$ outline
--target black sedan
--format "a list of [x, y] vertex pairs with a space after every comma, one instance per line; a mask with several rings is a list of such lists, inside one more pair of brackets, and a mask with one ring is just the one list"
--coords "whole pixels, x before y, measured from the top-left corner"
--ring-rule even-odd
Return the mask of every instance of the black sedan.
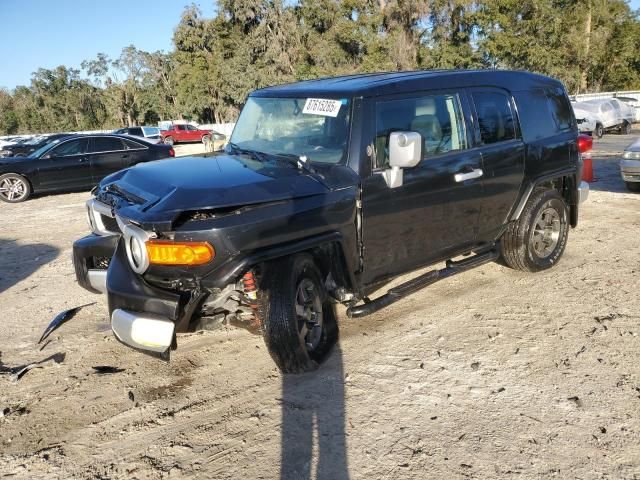
[[26, 156], [47, 145], [57, 142], [61, 139], [69, 135], [68, 133], [63, 133], [59, 134], [54, 134], [39, 136], [11, 145], [8, 145], [0, 149], [0, 157], [9, 157], [16, 156], [14, 157]]
[[23, 202], [34, 192], [42, 192], [85, 189], [93, 186], [106, 176], [121, 169], [140, 163], [175, 156], [172, 146], [161, 144], [153, 144], [141, 139], [123, 135], [105, 134], [91, 135], [69, 135], [52, 144], [48, 144], [26, 157], [12, 157], [0, 158], [0, 200], [11, 203]]

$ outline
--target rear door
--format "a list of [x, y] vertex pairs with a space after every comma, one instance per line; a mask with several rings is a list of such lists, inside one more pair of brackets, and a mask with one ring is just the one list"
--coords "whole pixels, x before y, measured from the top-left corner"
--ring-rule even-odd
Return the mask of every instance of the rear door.
[[140, 143], [130, 139], [123, 139], [124, 142], [127, 149], [125, 153], [124, 162], [123, 168], [134, 165], [138, 163], [150, 160], [149, 149], [148, 147]]
[[[371, 283], [445, 258], [474, 244], [478, 226], [478, 201], [482, 196], [480, 151], [472, 148], [467, 126], [468, 108], [464, 96], [457, 92], [430, 92], [408, 96], [382, 97], [376, 101], [372, 120], [375, 124], [375, 156], [372, 174], [362, 183], [362, 235], [364, 247], [364, 283]], [[389, 189], [381, 174], [388, 166], [388, 148], [389, 134], [395, 131], [414, 131], [421, 134], [423, 159], [416, 167], [403, 169], [403, 186]]]
[[479, 146], [482, 157], [483, 178], [482, 176], [483, 194], [479, 204], [480, 209], [479, 224], [479, 241], [490, 242], [499, 236], [518, 197], [524, 177], [525, 157], [525, 146], [520, 134], [515, 115], [515, 109], [510, 94], [505, 90], [490, 88], [477, 88], [469, 91], [476, 118], [476, 141]]
[[58, 145], [47, 152], [40, 160], [41, 165], [38, 169], [38, 173], [40, 188], [45, 189], [70, 189], [83, 187], [91, 185], [92, 181], [90, 163], [87, 154], [87, 150], [88, 138], [78, 138], [63, 142]]
[[121, 139], [117, 137], [105, 136], [96, 136], [91, 139], [89, 151], [93, 181], [97, 183], [108, 175], [124, 168], [128, 163], [129, 154], [125, 145]]
[[188, 141], [194, 142], [196, 141], [200, 141], [201, 139], [201, 134], [199, 130], [195, 127], [192, 125], [186, 125], [186, 133]]

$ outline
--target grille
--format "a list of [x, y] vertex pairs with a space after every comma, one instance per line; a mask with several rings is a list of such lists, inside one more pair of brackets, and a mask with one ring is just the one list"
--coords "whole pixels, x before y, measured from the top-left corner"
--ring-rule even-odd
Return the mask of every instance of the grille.
[[104, 257], [93, 257], [93, 268], [102, 269], [107, 269], [109, 266], [111, 259], [112, 258]]
[[101, 220], [103, 224], [106, 229], [112, 232], [120, 232], [120, 229], [116, 219], [102, 214], [100, 214]]

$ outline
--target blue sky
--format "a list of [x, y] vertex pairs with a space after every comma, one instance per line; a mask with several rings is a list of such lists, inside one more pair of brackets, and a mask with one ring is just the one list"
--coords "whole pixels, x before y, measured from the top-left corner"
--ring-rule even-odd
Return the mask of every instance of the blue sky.
[[139, 49], [148, 51], [171, 50], [173, 31], [185, 6], [194, 3], [200, 7], [204, 15], [209, 17], [214, 15], [216, 0], [12, 0], [0, 0], [0, 87], [13, 88], [17, 85], [29, 85], [32, 73], [39, 68], [53, 68], [59, 65], [78, 68], [83, 60], [95, 58], [97, 52], [103, 52], [113, 58], [118, 56], [123, 47], [133, 44]]
[[[32, 72], [40, 68], [53, 68], [59, 65], [78, 68], [83, 60], [95, 58], [97, 53], [102, 52], [113, 58], [118, 56], [123, 47], [133, 44], [139, 49], [148, 51], [171, 50], [173, 30], [178, 22], [183, 8], [190, 3], [196, 3], [207, 17], [213, 16], [215, 11], [215, 0], [0, 0], [0, 87], [13, 88], [17, 85], [29, 85]], [[640, 0], [629, 0], [632, 9], [640, 9]]]

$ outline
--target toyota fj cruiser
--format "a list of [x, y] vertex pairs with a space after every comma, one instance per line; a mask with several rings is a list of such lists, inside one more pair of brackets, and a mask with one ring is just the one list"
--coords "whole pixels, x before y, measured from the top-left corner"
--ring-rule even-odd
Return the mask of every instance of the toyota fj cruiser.
[[[107, 293], [112, 331], [122, 343], [167, 359], [179, 332], [231, 323], [261, 331], [271, 356], [283, 373], [313, 370], [334, 345], [338, 335], [333, 303], [344, 303], [351, 318], [367, 315], [436, 281], [499, 258], [512, 268], [535, 273], [557, 264], [566, 247], [569, 228], [577, 226], [579, 206], [588, 193], [588, 184], [581, 182], [581, 143], [568, 97], [560, 81], [526, 72], [504, 71], [425, 71], [358, 75], [307, 81], [257, 90], [248, 97], [226, 150], [213, 156], [172, 159], [137, 165], [104, 178], [87, 205], [92, 234], [74, 242], [74, 262], [78, 283], [91, 292]], [[392, 278], [445, 260], [446, 266], [415, 277], [374, 300], [367, 296]]]

